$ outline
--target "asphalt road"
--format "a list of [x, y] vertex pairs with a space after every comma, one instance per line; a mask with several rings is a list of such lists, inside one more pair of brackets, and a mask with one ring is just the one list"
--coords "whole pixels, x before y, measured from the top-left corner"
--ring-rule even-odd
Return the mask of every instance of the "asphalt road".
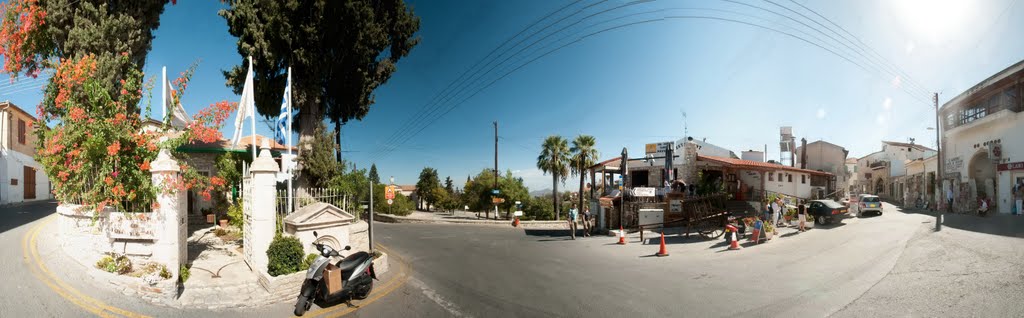
[[[525, 230], [502, 226], [406, 224], [375, 224], [378, 241], [388, 246], [396, 260], [408, 265], [406, 282], [389, 294], [346, 315], [353, 317], [694, 317], [752, 316], [759, 317], [975, 316], [984, 317], [1024, 317], [1024, 217], [979, 219], [971, 216], [950, 216], [942, 233], [931, 232], [933, 216], [901, 212], [886, 204], [886, 213], [879, 217], [845, 219], [841, 225], [825, 226], [800, 234], [784, 227], [775, 241], [730, 252], [721, 240], [709, 241], [667, 236], [669, 257], [653, 257], [658, 245], [642, 245], [634, 235], [626, 246], [616, 245], [613, 237], [593, 237], [568, 240], [563, 230]], [[95, 316], [59, 293], [29, 266], [22, 246], [28, 230], [54, 211], [53, 202], [0, 208], [0, 251], [4, 260], [0, 265], [6, 283], [0, 286], [0, 317], [78, 317]], [[177, 309], [155, 306], [100, 288], [78, 274], [77, 262], [61, 259], [62, 253], [41, 235], [38, 253], [63, 283], [112, 307], [155, 317], [290, 317], [291, 304], [274, 304], [255, 309], [210, 311]]]
[[[653, 257], [658, 245], [640, 245], [635, 235], [626, 246], [614, 245], [615, 237], [596, 237], [568, 240], [564, 231], [536, 231], [499, 227], [479, 227], [459, 225], [377, 224], [379, 238], [412, 265], [410, 284], [364, 313], [379, 317], [710, 317], [803, 317], [976, 316], [997, 317], [1024, 316], [1024, 248], [1021, 221], [999, 235], [949, 226], [940, 233], [932, 233], [934, 216], [901, 212], [886, 203], [883, 216], [845, 219], [841, 225], [825, 226], [803, 233], [793, 233], [793, 229], [780, 229], [781, 238], [739, 251], [727, 251], [722, 241], [687, 240], [671, 236], [667, 238], [670, 257]], [[1003, 221], [966, 216], [951, 216], [963, 224]]]

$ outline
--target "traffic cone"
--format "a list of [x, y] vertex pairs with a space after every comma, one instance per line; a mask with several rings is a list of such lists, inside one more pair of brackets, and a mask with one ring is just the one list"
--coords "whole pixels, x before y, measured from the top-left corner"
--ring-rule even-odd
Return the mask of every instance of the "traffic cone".
[[519, 219], [517, 218], [519, 217], [515, 217], [512, 225], [514, 226], [512, 227], [518, 227], [520, 223]]
[[730, 250], [738, 250], [742, 249], [737, 240], [736, 232], [735, 231], [731, 233], [732, 237], [731, 243], [729, 248], [727, 249]]
[[663, 231], [661, 234], [660, 245], [660, 249], [658, 253], [656, 253], [656, 256], [661, 257], [669, 256], [669, 254], [667, 251], [665, 243], [664, 235]]
[[624, 245], [626, 244], [624, 231], [622, 227], [620, 225], [619, 241], [616, 243], [620, 245]]

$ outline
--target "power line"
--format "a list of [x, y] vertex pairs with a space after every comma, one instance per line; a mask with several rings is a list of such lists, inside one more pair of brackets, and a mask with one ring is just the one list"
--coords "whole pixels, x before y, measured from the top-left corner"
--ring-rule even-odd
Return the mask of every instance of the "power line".
[[[842, 54], [833, 49], [825, 47], [826, 45], [831, 46], [827, 42], [810, 35], [798, 29], [800, 33], [807, 35], [823, 43], [816, 43], [798, 35], [762, 25], [734, 19], [710, 16], [672, 16], [670, 17], [660, 18], [629, 23], [608, 28], [588, 34], [573, 41], [564, 44], [552, 50], [550, 50], [506, 72], [490, 82], [479, 88], [474, 92], [451, 106], [439, 116], [420, 116], [421, 123], [430, 120], [427, 124], [415, 130], [405, 130], [406, 134], [395, 135], [399, 137], [390, 138], [388, 142], [384, 144], [384, 148], [378, 150], [373, 158], [377, 159], [391, 152], [399, 145], [418, 134], [428, 126], [448, 113], [462, 103], [471, 98], [497, 81], [540, 58], [560, 49], [594, 35], [616, 29], [634, 25], [660, 21], [666, 18], [682, 18], [709, 19], [744, 24], [787, 35], [796, 39], [803, 41], [827, 51], [853, 64], [870, 73], [865, 66]], [[540, 41], [554, 34], [557, 34], [579, 23], [583, 20], [615, 9], [616, 8], [612, 8], [589, 16], [550, 34], [539, 40], [535, 41], [528, 46], [519, 50], [514, 54], [497, 65], [503, 64], [512, 57], [534, 45]], [[783, 14], [767, 9], [754, 6], [757, 8], [768, 11], [792, 20], [829, 37], [837, 43], [843, 44], [842, 42], [817, 29]], [[744, 16], [753, 17], [748, 15], [726, 10], [707, 9], [705, 10], [728, 12]], [[450, 101], [454, 97], [458, 95], [467, 88], [463, 86], [462, 90], [454, 95], [448, 97], [440, 102]], [[876, 63], [862, 54], [861, 55], [867, 63]], [[880, 73], [885, 72], [875, 64], [871, 65]], [[595, 24], [595, 25], [623, 18], [623, 17], [613, 19]], [[915, 97], [913, 93], [903, 88], [911, 97]], [[493, 67], [483, 74], [489, 74], [495, 68]], [[658, 11], [673, 10], [671, 9], [663, 9]], [[638, 14], [630, 14], [629, 16], [634, 16]], [[691, 8], [681, 8], [684, 9], [693, 9]], [[436, 113], [432, 110], [431, 114]]]

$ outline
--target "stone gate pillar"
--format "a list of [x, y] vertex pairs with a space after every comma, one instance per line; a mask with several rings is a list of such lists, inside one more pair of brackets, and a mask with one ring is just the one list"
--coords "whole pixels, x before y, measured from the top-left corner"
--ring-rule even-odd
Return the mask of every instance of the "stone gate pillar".
[[152, 218], [157, 222], [154, 227], [155, 242], [151, 259], [160, 263], [165, 264], [174, 277], [178, 278], [180, 265], [184, 264], [187, 259], [186, 231], [187, 231], [185, 210], [187, 203], [186, 192], [177, 190], [171, 184], [173, 180], [180, 177], [180, 168], [178, 162], [170, 156], [168, 150], [164, 149], [159, 152], [157, 159], [151, 163], [152, 182], [157, 192], [156, 203], [160, 206], [152, 212]]
[[275, 175], [280, 169], [271, 156], [269, 147], [264, 143], [259, 155], [251, 165], [250, 172], [252, 177], [250, 194], [252, 203], [250, 221], [251, 231], [244, 234], [251, 237], [251, 246], [246, 248], [252, 248], [252, 269], [265, 274], [268, 270], [268, 262], [267, 251], [276, 231], [276, 179]]

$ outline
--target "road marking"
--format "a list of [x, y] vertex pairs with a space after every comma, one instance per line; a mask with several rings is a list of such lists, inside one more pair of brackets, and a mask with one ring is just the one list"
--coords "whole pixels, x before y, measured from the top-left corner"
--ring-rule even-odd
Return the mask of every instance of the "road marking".
[[377, 243], [379, 248], [388, 254], [390, 258], [397, 261], [397, 266], [400, 270], [397, 276], [379, 289], [376, 293], [371, 292], [372, 296], [359, 302], [359, 307], [347, 307], [324, 308], [308, 313], [309, 317], [315, 317], [325, 315], [332, 317], [340, 317], [348, 314], [363, 306], [369, 305], [392, 292], [406, 283], [409, 277], [408, 265], [395, 254], [388, 249]]
[[423, 282], [415, 278], [411, 278], [411, 283], [416, 286], [420, 288], [425, 296], [433, 301], [450, 313], [454, 317], [465, 317], [466, 315], [459, 311], [458, 307], [453, 304], [442, 297], [434, 290], [430, 288]]
[[25, 260], [35, 277], [41, 281], [60, 296], [78, 306], [100, 317], [115, 317], [120, 316], [138, 318], [149, 317], [143, 315], [105, 304], [101, 301], [83, 294], [59, 279], [44, 265], [39, 254], [37, 240], [40, 230], [54, 220], [54, 215], [46, 218], [41, 222], [30, 229], [23, 238], [23, 249]]

